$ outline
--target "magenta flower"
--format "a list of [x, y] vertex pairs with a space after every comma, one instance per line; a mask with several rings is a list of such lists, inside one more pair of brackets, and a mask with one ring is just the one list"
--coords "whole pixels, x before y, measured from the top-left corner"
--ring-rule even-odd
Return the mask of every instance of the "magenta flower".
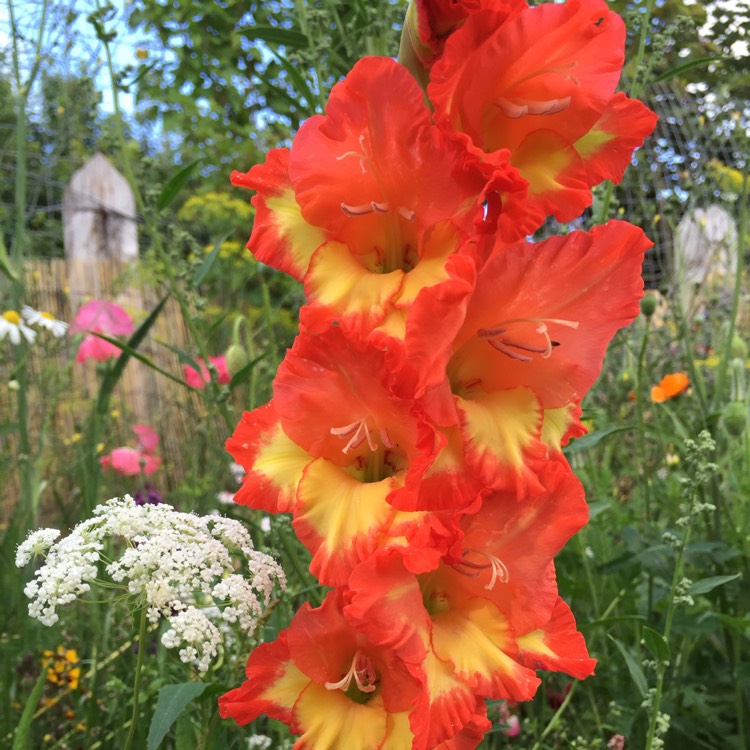
[[[184, 366], [184, 377], [188, 386], [194, 389], [203, 389], [211, 379], [208, 367], [202, 358], [198, 358], [194, 361], [200, 366], [200, 373], [194, 368], [187, 365]], [[216, 367], [218, 378], [218, 383], [223, 384], [228, 384], [231, 380], [231, 376], [227, 368], [226, 357], [222, 355], [217, 357], [209, 357], [209, 362]]]
[[142, 474], [149, 477], [158, 469], [162, 459], [143, 453], [135, 448], [121, 447], [111, 451], [109, 455], [100, 457], [100, 465], [105, 469], [110, 469], [123, 476], [136, 476]]
[[[109, 336], [126, 336], [133, 332], [134, 326], [129, 314], [121, 307], [111, 302], [104, 300], [92, 300], [80, 308], [69, 328], [69, 334], [86, 333], [102, 333]], [[116, 346], [94, 335], [87, 335], [81, 343], [76, 356], [76, 362], [82, 362], [90, 358], [99, 361], [104, 361], [109, 358], [118, 356], [121, 350]]]

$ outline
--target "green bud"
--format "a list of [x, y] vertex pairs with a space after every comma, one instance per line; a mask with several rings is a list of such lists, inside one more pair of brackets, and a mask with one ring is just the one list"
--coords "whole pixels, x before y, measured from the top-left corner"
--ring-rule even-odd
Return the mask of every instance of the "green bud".
[[657, 305], [657, 300], [655, 294], [645, 294], [640, 301], [640, 311], [646, 318], [650, 318], [655, 312]]
[[248, 355], [244, 347], [239, 344], [233, 344], [226, 350], [226, 362], [229, 373], [233, 376], [245, 367], [249, 362]]
[[736, 437], [740, 436], [743, 432], [747, 423], [747, 409], [745, 403], [736, 401], [728, 404], [725, 408], [722, 415], [723, 423], [726, 430], [729, 435]]
[[730, 350], [732, 358], [738, 358], [744, 360], [748, 357], [748, 346], [740, 336], [735, 332], [732, 339]]

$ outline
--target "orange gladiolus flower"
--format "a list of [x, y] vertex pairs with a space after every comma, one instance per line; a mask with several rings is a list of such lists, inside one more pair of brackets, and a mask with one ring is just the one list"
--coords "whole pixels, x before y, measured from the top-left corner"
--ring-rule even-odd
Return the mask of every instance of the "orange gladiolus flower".
[[563, 4], [505, 7], [501, 13], [475, 12], [446, 41], [443, 55], [430, 70], [429, 98], [435, 109], [437, 123], [447, 123], [467, 135], [489, 164], [498, 158], [503, 166], [508, 158], [528, 185], [527, 194], [504, 195], [500, 229], [505, 239], [517, 239], [536, 230], [549, 214], [564, 222], [574, 219], [591, 203], [591, 187], [606, 179], [619, 183], [633, 152], [653, 130], [657, 117], [640, 102], [614, 92], [623, 66], [625, 31], [622, 20], [601, 0], [571, 0]]
[[689, 380], [685, 372], [681, 372], [669, 374], [663, 377], [659, 384], [653, 387], [651, 391], [651, 400], [656, 403], [661, 403], [667, 400], [675, 397], [686, 390], [689, 385]]

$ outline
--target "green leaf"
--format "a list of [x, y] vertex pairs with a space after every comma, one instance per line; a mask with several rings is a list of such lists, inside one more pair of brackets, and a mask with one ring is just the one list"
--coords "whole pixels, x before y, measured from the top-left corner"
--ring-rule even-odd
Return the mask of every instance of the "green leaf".
[[604, 501], [599, 501], [593, 502], [589, 504], [589, 520], [592, 520], [602, 513], [609, 509], [612, 504], [608, 499]]
[[189, 682], [180, 684], [166, 685], [160, 689], [157, 703], [148, 733], [147, 744], [148, 750], [156, 750], [159, 746], [174, 723], [190, 702], [201, 695], [209, 685], [201, 682]]
[[136, 355], [136, 351], [156, 320], [169, 298], [168, 294], [162, 299], [134, 333], [125, 347], [120, 342], [100, 334], [96, 334], [121, 348], [122, 352], [113, 366], [104, 377], [99, 392], [97, 403], [97, 413], [102, 414], [106, 413], [109, 400], [115, 386], [121, 377], [131, 356], [141, 357], [141, 355]]
[[171, 373], [159, 367], [144, 355], [138, 352], [127, 344], [121, 341], [101, 333], [92, 333], [96, 336], [118, 347], [122, 352], [135, 359], [145, 364], [152, 369], [164, 376], [186, 387], [190, 388], [183, 380]]
[[30, 747], [29, 740], [30, 728], [34, 720], [34, 714], [42, 694], [47, 678], [47, 670], [43, 668], [27, 699], [19, 722], [16, 728], [14, 741], [12, 746], [12, 750], [26, 750]]
[[581, 623], [580, 628], [590, 628], [604, 626], [608, 626], [624, 622], [645, 622], [646, 618], [640, 615], [623, 615], [619, 616], [616, 616], [604, 618], [588, 623]]
[[656, 77], [650, 82], [651, 84], [665, 81], [695, 67], [704, 66], [733, 59], [731, 56], [715, 56], [700, 58], [688, 61]]
[[271, 26], [260, 25], [242, 29], [243, 36], [249, 40], [261, 40], [270, 43], [279, 44], [292, 47], [303, 48], [309, 45], [307, 37], [303, 33], [294, 30]]
[[7, 435], [18, 431], [19, 427], [18, 423], [12, 422], [7, 422], [0, 425], [0, 435]]
[[170, 205], [187, 183], [192, 173], [204, 157], [199, 158], [188, 164], [171, 177], [162, 190], [157, 202], [157, 210], [162, 211]]
[[196, 287], [203, 282], [210, 271], [219, 253], [221, 247], [227, 238], [231, 235], [232, 231], [230, 230], [216, 243], [211, 251], [206, 257], [200, 267], [198, 268], [194, 277], [194, 283]]
[[642, 631], [642, 637], [645, 645], [652, 654], [661, 662], [668, 662], [670, 659], [670, 651], [669, 644], [661, 634], [655, 630], [647, 626], [643, 626]]
[[0, 232], [0, 269], [13, 281], [19, 281], [20, 276], [16, 269], [14, 268], [8, 255], [4, 240], [3, 234]]
[[632, 429], [631, 425], [626, 425], [597, 430], [574, 440], [568, 445], [563, 450], [566, 455], [586, 450], [595, 446], [606, 438], [614, 434]]
[[265, 352], [265, 353], [255, 358], [234, 374], [229, 385], [230, 390], [248, 381], [250, 378], [257, 363], [268, 356], [270, 352]]
[[692, 584], [688, 590], [689, 595], [700, 595], [705, 594], [718, 587], [737, 579], [742, 575], [738, 573], [733, 575], [715, 576], [702, 579]]
[[201, 372], [201, 367], [192, 356], [180, 349], [162, 340], [157, 340], [157, 343], [176, 354], [181, 364], [187, 365], [198, 372]]
[[721, 623], [732, 629], [741, 633], [750, 629], [750, 616], [739, 618], [721, 614], [717, 614], [717, 617]]
[[622, 655], [632, 679], [642, 697], [646, 696], [648, 689], [647, 682], [641, 666], [628, 651], [622, 643], [610, 635], [609, 637], [615, 644]]
[[[298, 94], [302, 96], [307, 102], [310, 113], [316, 112], [316, 105], [320, 105], [320, 98], [313, 93], [308, 84], [298, 69], [278, 53], [272, 50], [275, 57], [279, 63], [288, 74]], [[297, 102], [298, 107], [300, 102]]]

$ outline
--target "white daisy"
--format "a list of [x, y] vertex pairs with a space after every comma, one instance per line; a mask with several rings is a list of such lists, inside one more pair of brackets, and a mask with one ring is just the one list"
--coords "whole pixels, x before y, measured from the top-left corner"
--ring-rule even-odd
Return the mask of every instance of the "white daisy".
[[25, 322], [17, 312], [13, 310], [7, 310], [0, 315], [0, 340], [8, 336], [12, 344], [16, 345], [20, 344], [22, 335], [29, 343], [33, 342], [36, 336], [36, 332], [27, 326]]
[[23, 316], [30, 325], [38, 325], [50, 331], [56, 337], [62, 337], [65, 333], [68, 327], [68, 323], [54, 318], [50, 313], [46, 312], [38, 311], [28, 306], [24, 306], [22, 312]]

